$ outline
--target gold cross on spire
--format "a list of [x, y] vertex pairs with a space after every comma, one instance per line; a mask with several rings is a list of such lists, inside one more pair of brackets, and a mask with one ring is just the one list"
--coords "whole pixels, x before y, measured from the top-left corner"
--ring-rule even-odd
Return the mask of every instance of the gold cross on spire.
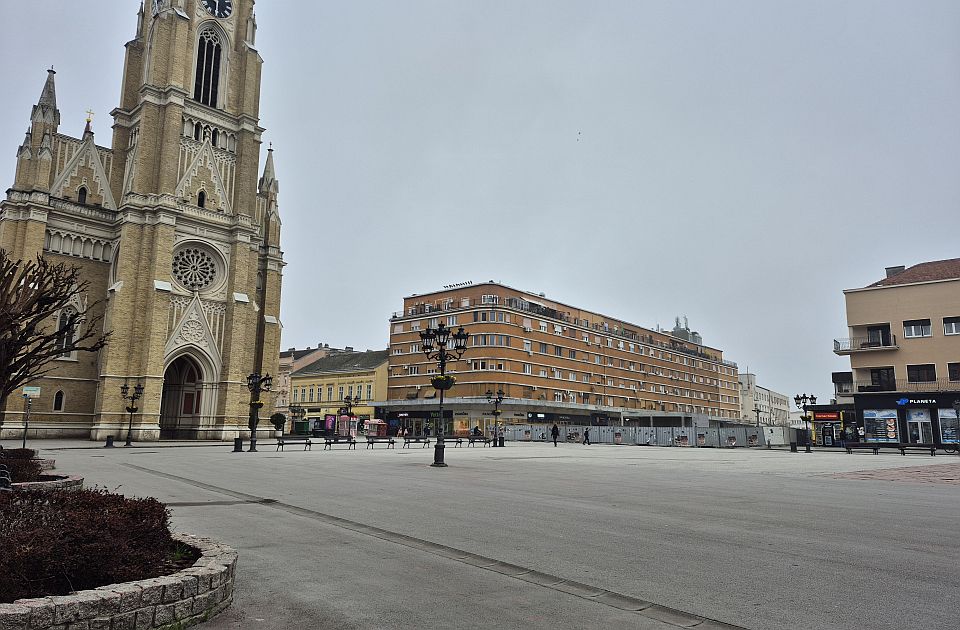
[[94, 115], [93, 111], [88, 109], [86, 112], [87, 116], [86, 121], [87, 123], [91, 123]]

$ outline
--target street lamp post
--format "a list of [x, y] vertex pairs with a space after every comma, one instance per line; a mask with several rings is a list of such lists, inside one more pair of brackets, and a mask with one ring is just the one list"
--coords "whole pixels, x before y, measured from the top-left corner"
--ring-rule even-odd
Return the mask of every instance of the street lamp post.
[[[433, 467], [446, 467], [444, 460], [443, 426], [444, 422], [443, 409], [444, 391], [453, 386], [453, 378], [446, 376], [446, 366], [448, 362], [461, 360], [465, 351], [468, 336], [461, 325], [456, 333], [451, 334], [451, 330], [442, 321], [436, 329], [428, 327], [420, 333], [422, 344], [422, 350], [428, 359], [437, 361], [440, 375], [431, 379], [431, 383], [439, 392], [439, 416], [437, 424], [435, 449]], [[452, 339], [452, 348], [448, 349]]]
[[805, 394], [795, 395], [794, 402], [798, 409], [802, 409], [803, 413], [802, 417], [806, 424], [806, 444], [805, 453], [811, 453], [812, 451], [810, 443], [810, 418], [807, 411], [807, 405], [816, 405], [816, 396], [811, 394], [809, 395]]
[[757, 423], [757, 428], [760, 428], [760, 416], [762, 409], [757, 406], [755, 406], [754, 410], [753, 410], [756, 415]]
[[143, 385], [139, 383], [134, 387], [132, 393], [127, 383], [124, 383], [121, 387], [121, 391], [122, 397], [125, 401], [129, 401], [129, 405], [126, 406], [126, 410], [129, 414], [128, 433], [127, 431], [125, 446], [132, 446], [132, 428], [133, 414], [139, 410], [135, 402], [142, 397], [144, 389]]
[[494, 440], [492, 446], [497, 447], [499, 442], [499, 446], [504, 446], [502, 436], [500, 432], [500, 424], [499, 419], [501, 412], [499, 408], [504, 399], [505, 393], [499, 388], [495, 395], [490, 389], [486, 393], [487, 401], [495, 406], [493, 412], [495, 423]]
[[247, 376], [247, 384], [248, 388], [251, 393], [249, 418], [250, 440], [250, 445], [247, 452], [257, 452], [256, 444], [257, 440], [256, 436], [256, 432], [259, 421], [259, 409], [264, 405], [260, 398], [260, 394], [266, 391], [270, 391], [272, 386], [272, 377], [268, 374], [262, 375], [258, 372], [254, 372]]

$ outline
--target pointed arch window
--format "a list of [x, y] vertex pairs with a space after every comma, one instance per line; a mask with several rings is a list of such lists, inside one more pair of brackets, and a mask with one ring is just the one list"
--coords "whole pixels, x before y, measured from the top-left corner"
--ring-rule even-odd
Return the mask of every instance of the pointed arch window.
[[197, 205], [201, 208], [205, 208], [206, 200], [206, 192], [201, 190], [198, 194], [198, 200]]
[[56, 349], [60, 351], [59, 358], [73, 358], [73, 353], [71, 349], [74, 341], [75, 329], [75, 318], [77, 311], [71, 307], [65, 307], [60, 313], [57, 321], [58, 329], [56, 344]]
[[79, 204], [86, 204], [87, 198], [87, 188], [84, 186], [82, 186], [78, 189], [77, 198]]
[[64, 393], [62, 390], [58, 390], [54, 396], [53, 411], [64, 411]]
[[223, 44], [220, 34], [213, 28], [208, 27], [199, 33], [197, 48], [197, 58], [195, 74], [195, 81], [194, 100], [212, 107], [218, 107], [219, 103], [218, 96], [221, 68]]

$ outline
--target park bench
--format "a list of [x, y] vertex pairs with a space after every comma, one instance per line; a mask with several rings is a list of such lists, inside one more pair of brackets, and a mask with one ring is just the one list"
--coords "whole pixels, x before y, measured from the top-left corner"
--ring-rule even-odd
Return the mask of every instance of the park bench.
[[872, 450], [874, 455], [879, 455], [879, 451], [881, 447], [879, 444], [861, 443], [849, 443], [849, 442], [845, 444], [846, 453], [852, 454], [854, 450], [863, 450], [867, 449]]
[[908, 444], [900, 443], [897, 448], [900, 450], [901, 455], [905, 456], [907, 450], [911, 450], [925, 452], [929, 452], [931, 456], [936, 456], [936, 444]]
[[356, 444], [356, 440], [351, 436], [328, 436], [324, 438], [324, 450], [332, 450], [333, 446], [336, 445], [345, 444], [349, 450], [351, 449], [355, 450]]
[[430, 437], [410, 436], [405, 436], [404, 441], [403, 448], [409, 448], [410, 443], [421, 443], [424, 448], [430, 445]]
[[395, 448], [395, 440], [393, 437], [385, 436], [367, 436], [366, 438], [367, 444], [366, 448], [370, 449], [374, 448], [374, 445], [379, 442], [388, 444], [386, 448]]
[[468, 446], [475, 446], [475, 442], [482, 442], [484, 447], [490, 446], [493, 439], [485, 436], [470, 435], [468, 438]]
[[5, 464], [0, 464], [0, 491], [12, 491], [12, 481], [11, 476]]
[[296, 444], [304, 444], [304, 451], [308, 450], [312, 450], [312, 441], [308, 438], [277, 438], [277, 451], [283, 451], [285, 445]]

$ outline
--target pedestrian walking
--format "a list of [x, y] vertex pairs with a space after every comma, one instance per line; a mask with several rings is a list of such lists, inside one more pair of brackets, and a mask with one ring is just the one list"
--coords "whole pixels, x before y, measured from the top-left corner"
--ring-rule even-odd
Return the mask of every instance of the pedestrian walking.
[[589, 428], [585, 428], [583, 438], [583, 444], [585, 445], [589, 445], [591, 444], [589, 436]]
[[556, 422], [551, 429], [551, 434], [553, 442], [555, 447], [557, 447], [557, 442], [560, 432]]

